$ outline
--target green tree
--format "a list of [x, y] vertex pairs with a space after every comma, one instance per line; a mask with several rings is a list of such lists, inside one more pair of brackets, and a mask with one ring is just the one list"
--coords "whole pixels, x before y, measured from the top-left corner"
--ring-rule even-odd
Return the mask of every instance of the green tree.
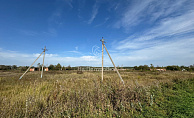
[[50, 64], [52, 65], [49, 65], [48, 69], [50, 70], [54, 70], [55, 66], [54, 68], [54, 65]]
[[64, 67], [63, 65], [62, 70], [66, 70], [65, 65]]
[[154, 69], [154, 65], [152, 64], [150, 64], [150, 68], [153, 69]]
[[169, 70], [176, 71], [180, 71], [182, 69], [178, 66], [172, 65], [174, 66], [167, 66], [166, 69]]
[[55, 68], [57, 70], [61, 70], [62, 66], [61, 67], [60, 63], [58, 63]]
[[12, 68], [12, 70], [16, 70], [17, 69], [17, 65], [13, 65]]
[[70, 65], [65, 69], [70, 70], [72, 69]]

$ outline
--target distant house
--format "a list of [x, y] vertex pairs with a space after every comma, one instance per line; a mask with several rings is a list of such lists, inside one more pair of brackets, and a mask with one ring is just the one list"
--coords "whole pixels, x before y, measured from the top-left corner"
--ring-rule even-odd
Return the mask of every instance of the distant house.
[[[98, 67], [86, 66], [79, 66], [77, 67], [79, 71], [102, 71], [102, 67]], [[112, 67], [103, 67], [103, 70], [106, 71], [114, 71], [114, 68]]]
[[186, 69], [182, 69], [182, 71], [188, 71]]
[[166, 71], [166, 69], [156, 69], [156, 71], [161, 71], [159, 72], [163, 71]]
[[120, 71], [125, 71], [127, 69], [117, 69]]
[[30, 68], [30, 70], [31, 72], [36, 71], [40, 71], [40, 68], [36, 67], [34, 67]]
[[[30, 67], [30, 72], [36, 71], [40, 71], [40, 68], [36, 67], [32, 67], [31, 69]], [[44, 67], [44, 71], [48, 71], [49, 70], [48, 67]]]
[[48, 71], [49, 70], [48, 67], [44, 67], [44, 71]]
[[162, 72], [163, 70], [163, 72], [167, 70], [165, 69], [150, 69], [150, 71], [158, 71]]

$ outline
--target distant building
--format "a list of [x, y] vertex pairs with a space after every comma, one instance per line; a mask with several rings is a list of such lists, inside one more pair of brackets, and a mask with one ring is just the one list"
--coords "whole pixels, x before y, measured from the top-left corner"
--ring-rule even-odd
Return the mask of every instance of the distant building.
[[[30, 72], [36, 71], [40, 71], [40, 68], [36, 67], [32, 67], [31, 69], [30, 67]], [[44, 71], [48, 71], [49, 70], [48, 67], [44, 67]]]
[[36, 67], [34, 67], [30, 68], [30, 70], [31, 72], [36, 71], [40, 71], [40, 68]]
[[44, 71], [48, 71], [49, 70], [48, 67], [44, 67]]
[[188, 71], [186, 69], [182, 69], [182, 71]]
[[[120, 71], [124, 71], [128, 69], [126, 69], [117, 69]], [[115, 69], [115, 71], [116, 71], [116, 70]]]
[[166, 69], [155, 69], [158, 71], [166, 71]]
[[[102, 67], [98, 67], [86, 66], [78, 66], [77, 69], [78, 67], [78, 71], [102, 71]], [[114, 67], [103, 67], [103, 70], [106, 71], [116, 71]], [[120, 69], [121, 70], [127, 70], [125, 69]], [[119, 69], [118, 69], [118, 70], [119, 70]]]
[[162, 72], [163, 70], [163, 72], [167, 70], [165, 69], [150, 69], [150, 71], [158, 71]]

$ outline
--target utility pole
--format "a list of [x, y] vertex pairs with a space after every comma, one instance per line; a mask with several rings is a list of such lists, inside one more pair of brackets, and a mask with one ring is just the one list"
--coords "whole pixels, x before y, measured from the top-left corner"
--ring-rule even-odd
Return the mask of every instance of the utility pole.
[[[34, 64], [42, 54], [44, 51], [44, 55], [45, 55], [46, 47], [46, 45], [44, 50], [38, 57], [31, 65], [23, 74], [19, 79], [23, 79], [22, 78], [28, 71]], [[43, 59], [43, 65], [44, 63], [44, 57]], [[41, 73], [41, 77], [42, 79], [42, 75]]]
[[[102, 43], [102, 47], [104, 47], [113, 65], [115, 69], [116, 70], [119, 77], [123, 84], [124, 86], [124, 82], [120, 74], [113, 61], [104, 43], [105, 43], [103, 38], [102, 36], [102, 40], [100, 40]], [[103, 68], [103, 48], [102, 50], [102, 70]], [[103, 70], [102, 72], [102, 81], [103, 79]]]
[[25, 72], [19, 79], [23, 79], [22, 78], [33, 65], [38, 59], [41, 55], [42, 55], [43, 51], [38, 57], [32, 64]]
[[44, 61], [45, 55], [45, 51], [47, 51], [46, 46], [45, 47], [43, 50], [44, 54], [43, 59], [42, 69], [41, 76], [42, 79], [44, 68], [43, 69], [44, 66]]
[[104, 46], [103, 48], [105, 42], [104, 41], [103, 36], [101, 40], [100, 40], [102, 43], [102, 82], [103, 80], [103, 50]]

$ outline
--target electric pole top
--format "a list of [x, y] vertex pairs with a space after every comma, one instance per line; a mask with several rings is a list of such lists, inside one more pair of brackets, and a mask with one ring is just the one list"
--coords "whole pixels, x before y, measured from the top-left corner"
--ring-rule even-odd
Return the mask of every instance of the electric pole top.
[[48, 51], [46, 48], [46, 47], [45, 45], [44, 50], [42, 47], [43, 52]]
[[103, 39], [103, 36], [101, 40], [100, 40], [103, 44], [107, 42], [103, 41], [106, 39]]

